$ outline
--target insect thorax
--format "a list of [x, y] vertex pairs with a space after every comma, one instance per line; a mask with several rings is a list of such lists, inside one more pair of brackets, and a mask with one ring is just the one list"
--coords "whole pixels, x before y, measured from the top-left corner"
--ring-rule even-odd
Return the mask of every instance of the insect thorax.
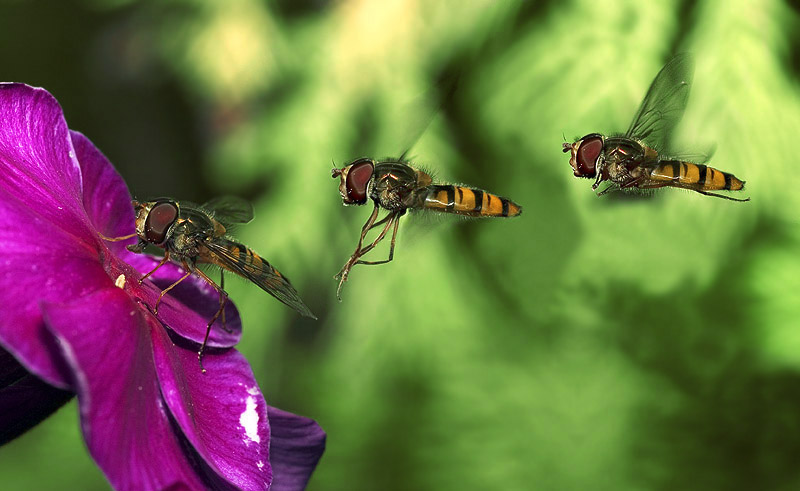
[[199, 255], [201, 246], [208, 236], [208, 234], [200, 233], [190, 221], [185, 221], [176, 225], [175, 230], [168, 241], [167, 248], [176, 260], [186, 259], [187, 260], [195, 258]]
[[382, 162], [376, 165], [373, 178], [370, 184], [369, 195], [382, 208], [393, 211], [408, 208], [412, 205], [414, 192], [418, 187], [418, 173], [412, 167], [400, 162]]
[[606, 179], [622, 184], [638, 178], [646, 171], [646, 164], [650, 161], [655, 160], [656, 153], [637, 140], [626, 137], [610, 137], [605, 140], [603, 151], [601, 171]]

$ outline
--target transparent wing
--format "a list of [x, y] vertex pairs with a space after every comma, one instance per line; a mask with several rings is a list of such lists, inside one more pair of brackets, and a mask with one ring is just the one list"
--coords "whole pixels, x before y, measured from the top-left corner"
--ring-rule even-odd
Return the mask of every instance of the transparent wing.
[[288, 279], [275, 269], [265, 260], [255, 255], [240, 244], [224, 239], [220, 239], [204, 244], [213, 255], [213, 263], [249, 280], [280, 301], [304, 316], [317, 319], [303, 301]]
[[[411, 98], [402, 100], [388, 101], [371, 100], [366, 102], [365, 115], [360, 118], [371, 123], [364, 131], [365, 135], [348, 153], [352, 155], [360, 155], [388, 161], [402, 161], [410, 158], [413, 149], [442, 111], [445, 106], [450, 103], [457, 88], [460, 74], [448, 74], [438, 78], [434, 84]], [[388, 119], [384, 114], [392, 114]], [[386, 104], [391, 104], [391, 111]]]
[[406, 133], [398, 142], [400, 146], [400, 156], [395, 160], [400, 161], [410, 158], [409, 154], [414, 146], [431, 125], [436, 116], [440, 114], [448, 104], [452, 104], [462, 76], [459, 70], [441, 76], [432, 89], [420, 96], [406, 107], [404, 112], [409, 115], [406, 119], [407, 123]]
[[693, 58], [688, 53], [681, 53], [672, 58], [655, 77], [625, 136], [643, 141], [650, 146], [658, 150], [667, 148], [671, 131], [680, 120], [684, 112], [689, 95], [694, 66]]
[[224, 229], [218, 232], [216, 222], [211, 213], [211, 212], [196, 204], [188, 201], [181, 200], [178, 204], [181, 218], [186, 220], [182, 223], [183, 233], [188, 233], [194, 236], [211, 237], [224, 233]]
[[235, 196], [223, 196], [212, 199], [200, 206], [210, 212], [215, 219], [221, 222], [225, 225], [246, 223], [252, 220], [254, 216], [254, 212], [252, 204], [246, 200]]
[[703, 164], [710, 162], [716, 150], [716, 145], [711, 145], [703, 150], [698, 150], [680, 151], [676, 152], [668, 151], [668, 155], [662, 156], [662, 158], [666, 158], [688, 162]]

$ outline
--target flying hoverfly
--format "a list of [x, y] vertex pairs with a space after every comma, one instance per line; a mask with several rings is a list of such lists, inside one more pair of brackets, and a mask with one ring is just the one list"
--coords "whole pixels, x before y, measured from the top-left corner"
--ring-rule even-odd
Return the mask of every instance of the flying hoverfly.
[[[158, 313], [158, 307], [163, 297], [191, 274], [196, 274], [217, 290], [220, 300], [220, 307], [208, 324], [198, 356], [202, 369], [202, 358], [212, 325], [221, 315], [224, 327], [224, 309], [228, 296], [224, 289], [224, 272], [228, 271], [249, 280], [280, 301], [304, 316], [316, 319], [287, 278], [247, 246], [237, 242], [226, 233], [231, 225], [250, 222], [254, 215], [252, 205], [247, 201], [229, 196], [214, 199], [201, 205], [164, 198], [144, 202], [134, 201], [136, 234], [106, 240], [118, 241], [137, 236], [139, 242], [126, 247], [132, 252], [141, 253], [147, 245], [152, 244], [165, 250], [164, 257], [155, 268], [143, 276], [139, 281], [144, 281], [168, 261], [181, 265], [186, 274], [161, 292], [154, 306], [154, 313]], [[220, 285], [216, 283], [197, 267], [198, 263], [218, 266], [222, 271]]]
[[738, 191], [743, 189], [745, 182], [731, 174], [705, 165], [711, 158], [708, 154], [689, 155], [665, 151], [668, 147], [670, 134], [682, 116], [688, 99], [693, 71], [693, 59], [685, 53], [674, 56], [655, 77], [628, 130], [624, 135], [607, 137], [596, 133], [589, 134], [571, 144], [563, 143], [563, 153], [571, 152], [570, 163], [576, 177], [595, 178], [592, 189], [596, 190], [602, 181], [610, 181], [610, 185], [597, 195], [602, 195], [614, 190], [649, 189], [664, 187], [673, 187], [687, 189], [706, 195], [737, 201], [750, 201], [711, 192], [720, 190]]
[[[357, 264], [376, 265], [392, 261], [400, 218], [409, 210], [427, 210], [470, 217], [517, 217], [522, 211], [521, 206], [506, 198], [474, 188], [448, 184], [434, 184], [430, 174], [414, 167], [402, 158], [396, 160], [378, 161], [368, 158], [360, 158], [341, 168], [332, 168], [332, 177], [340, 179], [339, 190], [344, 205], [365, 205], [370, 198], [374, 204], [373, 211], [364, 225], [355, 251], [335, 278], [339, 280], [337, 296], [341, 301], [341, 290], [353, 266]], [[392, 234], [388, 260], [366, 261], [360, 259], [383, 240], [390, 228]], [[364, 240], [368, 231], [381, 225], [383, 227], [373, 242], [364, 246]], [[387, 215], [376, 222], [380, 209], [387, 210]]]

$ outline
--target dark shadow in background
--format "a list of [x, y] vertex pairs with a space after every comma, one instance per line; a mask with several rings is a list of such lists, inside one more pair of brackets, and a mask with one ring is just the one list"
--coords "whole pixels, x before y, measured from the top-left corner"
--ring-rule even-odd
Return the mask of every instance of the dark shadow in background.
[[284, 21], [290, 21], [296, 18], [306, 18], [316, 16], [325, 16], [333, 3], [331, 0], [274, 0], [268, 3], [272, 5], [277, 16], [282, 16]]
[[[633, 419], [631, 454], [635, 457], [636, 478], [652, 489], [785, 489], [800, 478], [796, 458], [800, 451], [800, 374], [791, 371], [769, 372], [758, 365], [759, 330], [748, 315], [755, 301], [741, 272], [750, 268], [747, 253], [765, 244], [788, 243], [776, 224], [761, 224], [739, 249], [731, 250], [716, 282], [706, 292], [687, 286], [662, 296], [646, 295], [633, 285], [617, 284], [608, 289], [604, 315], [617, 330], [609, 333], [632, 362], [640, 367], [653, 385]], [[685, 251], [694, 255], [703, 251]]]
[[85, 133], [112, 162], [125, 179], [132, 193], [141, 197], [168, 196], [202, 202], [212, 194], [202, 179], [203, 144], [198, 129], [193, 126], [196, 111], [175, 82], [155, 59], [150, 41], [139, 33], [132, 17], [133, 9], [89, 10], [80, 2], [64, 2], [60, 0], [35, 0], [26, 2], [4, 2], [0, 25], [0, 53], [2, 80], [22, 82], [46, 88], [58, 99], [64, 110], [70, 128]]
[[785, 27], [783, 33], [787, 38], [788, 43], [785, 61], [785, 70], [787, 74], [791, 74], [796, 83], [800, 77], [800, 0], [786, 0], [787, 5], [791, 11], [791, 15], [784, 17]]
[[[363, 434], [371, 436], [366, 440], [363, 450], [364, 459], [355, 465], [351, 475], [358, 476], [359, 489], [379, 489], [389, 491], [421, 490], [430, 489], [430, 484], [425, 482], [423, 476], [428, 472], [413, 472], [414, 469], [429, 469], [429, 465], [421, 460], [420, 446], [438, 444], [431, 441], [431, 430], [436, 433], [435, 429], [429, 428], [430, 414], [436, 412], [430, 403], [434, 390], [431, 386], [431, 375], [419, 366], [412, 368], [396, 362], [391, 369], [380, 371], [387, 379], [378, 386], [383, 387], [383, 394], [376, 394], [383, 403], [379, 413], [381, 418], [374, 420], [374, 428], [363, 428]], [[379, 458], [369, 458], [369, 456], [379, 456]]]
[[[472, 78], [482, 70], [485, 59], [492, 59], [509, 48], [493, 42], [485, 44], [478, 55], [468, 50], [457, 54], [442, 68], [439, 78], [460, 77], [459, 86], [466, 88], [451, 95], [441, 94], [442, 112], [461, 160], [459, 181], [513, 200], [524, 208], [521, 216], [509, 219], [497, 218], [487, 220], [504, 221], [503, 225], [516, 228], [523, 239], [514, 246], [531, 252], [529, 260], [535, 262], [539, 272], [534, 279], [530, 277], [527, 290], [538, 296], [536, 301], [546, 304], [542, 297], [554, 292], [546, 286], [544, 278], [558, 278], [580, 240], [581, 230], [574, 207], [559, 175], [565, 170], [554, 161], [552, 166], [547, 164], [550, 154], [538, 155], [529, 162], [520, 162], [524, 154], [514, 149], [526, 147], [518, 140], [520, 133], [500, 135], [488, 128], [474, 112], [479, 102], [469, 98], [475, 93], [466, 89], [472, 82]], [[529, 299], [512, 290], [505, 282], [506, 273], [515, 267], [494, 251], [487, 251], [478, 238], [483, 219], [476, 219], [455, 228], [457, 243], [466, 252], [455, 256], [469, 258], [470, 266], [478, 270], [481, 281], [480, 289], [507, 312], [521, 312]], [[525, 196], [511, 196], [501, 191], [512, 184], [520, 169], [536, 167], [536, 178], [528, 182]], [[543, 233], [539, 236], [530, 233], [530, 229], [540, 229]], [[520, 325], [510, 325], [508, 329], [518, 329]], [[554, 156], [561, 157], [560, 151], [553, 151]], [[543, 15], [548, 9], [534, 11]], [[546, 257], [539, 253], [545, 250], [549, 252]], [[558, 142], [554, 142], [554, 149], [558, 149]], [[557, 245], [549, 248], [546, 244]]]
[[677, 19], [676, 25], [678, 30], [671, 42], [671, 51], [665, 55], [662, 65], [671, 59], [673, 55], [685, 51], [685, 40], [696, 28], [697, 21], [699, 17], [699, 11], [703, 4], [693, 0], [683, 0], [678, 3], [675, 15]]

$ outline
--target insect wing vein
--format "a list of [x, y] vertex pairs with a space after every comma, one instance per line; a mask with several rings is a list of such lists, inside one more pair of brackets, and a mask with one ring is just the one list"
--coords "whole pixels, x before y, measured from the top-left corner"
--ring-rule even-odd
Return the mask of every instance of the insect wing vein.
[[213, 217], [225, 225], [249, 223], [254, 217], [254, 212], [252, 204], [246, 200], [235, 196], [223, 196], [212, 199], [200, 207], [211, 213]]
[[[205, 244], [209, 251], [214, 257], [216, 264], [251, 281], [283, 303], [292, 308], [304, 316], [316, 319], [314, 315], [301, 299], [298, 293], [287, 279], [279, 273], [263, 259], [257, 262], [244, 260], [241, 255], [245, 250], [244, 246], [227, 240], [216, 240]], [[234, 255], [233, 250], [240, 250], [239, 254]]]
[[658, 150], [663, 150], [667, 147], [670, 134], [683, 115], [688, 100], [694, 67], [692, 56], [686, 53], [681, 53], [672, 58], [655, 77], [630, 126], [625, 135], [643, 141]]

